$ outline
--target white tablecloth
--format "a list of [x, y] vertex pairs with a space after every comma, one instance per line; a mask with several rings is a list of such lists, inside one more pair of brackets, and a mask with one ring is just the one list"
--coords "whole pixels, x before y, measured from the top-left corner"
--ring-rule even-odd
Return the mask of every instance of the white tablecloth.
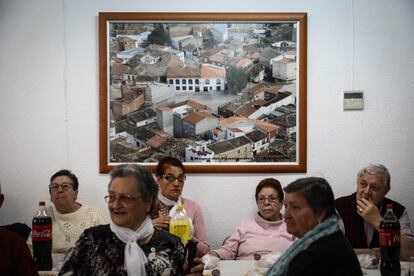
[[[242, 261], [224, 261], [224, 260], [219, 262], [218, 268], [220, 271], [220, 276], [243, 276], [250, 270], [254, 270], [255, 268], [255, 261], [246, 260]], [[380, 272], [379, 269], [363, 269], [364, 275], [369, 276], [380, 276]], [[211, 271], [206, 271], [205, 270], [204, 275], [209, 276], [211, 275]]]

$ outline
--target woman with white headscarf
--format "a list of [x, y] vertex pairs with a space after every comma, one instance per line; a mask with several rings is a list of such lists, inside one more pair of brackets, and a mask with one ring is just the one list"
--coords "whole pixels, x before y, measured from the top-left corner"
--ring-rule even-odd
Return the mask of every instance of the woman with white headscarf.
[[[154, 207], [158, 193], [158, 186], [151, 174], [145, 167], [136, 165], [121, 165], [113, 170], [111, 174], [111, 180], [108, 186], [108, 195], [105, 196], [112, 221], [109, 225], [103, 225], [87, 229], [81, 236], [67, 257], [58, 275], [166, 275], [184, 275], [184, 248], [179, 239], [167, 232], [154, 229], [151, 219], [148, 215]], [[203, 266], [200, 262], [192, 271], [202, 271]]]
[[200, 206], [195, 202], [187, 198], [182, 198], [182, 193], [186, 177], [185, 172], [185, 168], [181, 161], [173, 157], [168, 156], [161, 159], [158, 164], [155, 172], [158, 183], [160, 187], [160, 191], [158, 197], [158, 202], [156, 210], [152, 213], [153, 223], [155, 228], [168, 231], [170, 220], [174, 213], [177, 206], [182, 205], [191, 222], [191, 236], [193, 240], [197, 241], [197, 250], [196, 254], [199, 258], [211, 250], [208, 243], [208, 239], [203, 214]]

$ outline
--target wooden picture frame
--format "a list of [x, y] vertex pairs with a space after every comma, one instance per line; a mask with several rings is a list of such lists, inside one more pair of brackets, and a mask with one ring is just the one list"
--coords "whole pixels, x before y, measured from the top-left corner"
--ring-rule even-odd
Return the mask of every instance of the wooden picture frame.
[[158, 160], [166, 155], [177, 157], [185, 164], [188, 173], [269, 173], [306, 172], [307, 144], [307, 13], [115, 13], [101, 12], [99, 16], [99, 165], [101, 174], [109, 172], [112, 166], [125, 163], [141, 163], [153, 171]]

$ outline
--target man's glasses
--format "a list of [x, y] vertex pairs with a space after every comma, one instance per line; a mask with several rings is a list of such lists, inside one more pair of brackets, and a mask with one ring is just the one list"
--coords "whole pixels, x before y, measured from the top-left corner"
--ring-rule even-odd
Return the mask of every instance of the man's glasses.
[[271, 204], [275, 204], [278, 203], [279, 199], [278, 197], [267, 197], [269, 198], [263, 197], [259, 197], [257, 200], [257, 202], [261, 204], [265, 204], [266, 200], [267, 201]]
[[143, 196], [133, 197], [127, 194], [122, 194], [114, 195], [116, 194], [111, 194], [104, 197], [104, 198], [107, 203], [113, 203], [117, 200], [124, 204], [130, 204], [134, 201], [138, 199], [143, 198]]
[[186, 180], [186, 176], [184, 175], [180, 175], [177, 177], [176, 177], [172, 175], [164, 175], [162, 176], [166, 181], [171, 182], [175, 182], [173, 181], [177, 180], [182, 183], [183, 182]]
[[49, 190], [56, 192], [61, 188], [63, 191], [67, 191], [73, 188], [73, 184], [71, 183], [64, 183], [60, 184], [60, 185], [56, 183], [53, 183], [49, 185]]

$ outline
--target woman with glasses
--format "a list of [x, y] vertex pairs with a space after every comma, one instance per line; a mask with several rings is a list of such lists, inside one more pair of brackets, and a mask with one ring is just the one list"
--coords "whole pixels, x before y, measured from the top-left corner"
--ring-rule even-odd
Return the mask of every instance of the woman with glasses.
[[196, 255], [200, 257], [207, 253], [210, 249], [203, 215], [201, 208], [197, 203], [187, 198], [182, 198], [182, 192], [186, 178], [184, 166], [181, 161], [173, 157], [168, 156], [160, 160], [156, 168], [156, 176], [160, 189], [158, 196], [158, 202], [156, 210], [152, 213], [153, 223], [155, 228], [168, 231], [170, 220], [178, 205], [183, 205], [185, 211], [191, 221], [191, 229], [192, 239], [198, 242]]
[[[158, 187], [152, 175], [145, 167], [136, 165], [122, 165], [115, 168], [111, 173], [111, 178], [108, 188], [108, 193], [105, 197], [112, 222], [108, 224], [87, 229], [81, 236], [69, 254], [58, 275], [184, 275], [184, 249], [180, 239], [166, 232], [154, 229], [149, 213], [154, 209], [158, 192]], [[203, 265], [198, 259], [198, 265], [192, 268], [192, 271], [202, 273]]]
[[255, 197], [258, 210], [257, 214], [242, 221], [241, 223], [231, 235], [223, 244], [220, 249], [208, 253], [223, 260], [254, 260], [255, 254], [264, 255], [276, 252], [284, 252], [290, 245], [295, 238], [287, 232], [285, 223], [280, 212], [283, 203], [284, 195], [279, 181], [273, 178], [266, 178], [259, 182], [256, 188]]
[[[52, 240], [52, 249], [53, 253], [67, 253], [77, 240], [84, 230], [90, 227], [107, 223], [106, 220], [98, 208], [92, 207], [85, 204], [82, 204], [77, 201], [79, 184], [78, 179], [72, 172], [66, 169], [63, 169], [52, 175], [50, 179], [49, 190], [50, 198], [53, 205], [46, 208], [51, 217], [53, 226]], [[29, 247], [31, 247], [31, 237], [28, 240]]]

